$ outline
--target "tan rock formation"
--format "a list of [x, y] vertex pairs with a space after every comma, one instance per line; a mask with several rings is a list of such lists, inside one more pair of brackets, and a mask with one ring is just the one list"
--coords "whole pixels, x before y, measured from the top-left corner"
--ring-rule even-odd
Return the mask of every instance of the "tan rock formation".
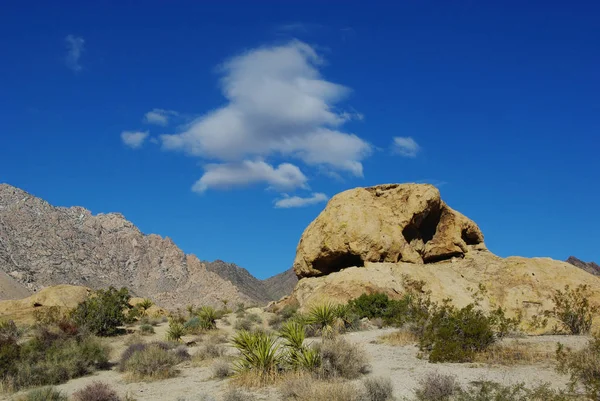
[[393, 298], [400, 298], [406, 291], [406, 283], [412, 280], [425, 281], [425, 290], [431, 291], [431, 298], [437, 302], [450, 297], [454, 304], [461, 307], [473, 302], [480, 283], [486, 288], [481, 305], [485, 309], [501, 306], [505, 308], [513, 315], [520, 311], [526, 319], [553, 308], [552, 295], [555, 290], [563, 290], [566, 284], [573, 288], [581, 284], [588, 284], [592, 294], [591, 301], [600, 306], [600, 279], [568, 263], [545, 258], [533, 258], [511, 257], [503, 259], [486, 251], [473, 251], [466, 254], [464, 258], [444, 261], [435, 264], [389, 263], [368, 263], [363, 267], [352, 267], [326, 276], [304, 278], [300, 280], [288, 302], [296, 302], [304, 309], [311, 305], [323, 303], [344, 303], [365, 293], [384, 292]]
[[434, 186], [426, 184], [388, 184], [373, 187], [352, 189], [334, 196], [328, 203], [324, 211], [305, 230], [298, 245], [294, 266], [295, 273], [300, 277], [321, 276], [352, 266], [362, 266], [367, 262], [406, 262], [418, 264], [435, 262], [462, 256], [475, 249], [485, 250], [482, 233], [474, 222], [449, 207], [441, 200], [439, 191]]

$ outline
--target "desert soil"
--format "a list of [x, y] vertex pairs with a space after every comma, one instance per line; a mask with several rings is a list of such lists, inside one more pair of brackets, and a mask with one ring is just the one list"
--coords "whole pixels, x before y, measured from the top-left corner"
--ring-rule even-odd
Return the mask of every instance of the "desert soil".
[[[558, 374], [551, 362], [514, 366], [506, 366], [470, 363], [430, 363], [418, 357], [419, 351], [415, 345], [395, 346], [376, 343], [377, 339], [383, 335], [391, 333], [396, 329], [383, 328], [349, 333], [344, 335], [346, 339], [362, 347], [370, 357], [371, 369], [369, 376], [378, 377], [389, 377], [393, 382], [394, 394], [398, 400], [411, 399], [421, 379], [431, 372], [454, 375], [459, 383], [464, 384], [485, 380], [508, 384], [525, 383], [528, 387], [548, 382], [551, 387], [558, 389], [566, 386], [568, 377]], [[199, 366], [191, 362], [185, 362], [179, 365], [180, 373], [177, 377], [153, 382], [129, 382], [116, 368], [106, 371], [99, 371], [93, 375], [72, 380], [55, 388], [69, 395], [95, 381], [107, 382], [122, 396], [128, 395], [139, 401], [215, 400], [219, 401], [231, 387], [230, 379], [214, 379], [211, 366], [214, 361], [207, 361]], [[548, 347], [548, 351], [555, 351], [557, 341], [575, 349], [583, 347], [589, 339], [581, 336], [536, 336], [517, 339], [507, 339], [502, 341], [518, 341], [538, 347]], [[278, 401], [281, 399], [276, 387], [251, 391], [258, 400]], [[116, 362], [126, 346], [127, 336], [110, 339], [113, 349], [111, 361]], [[156, 327], [155, 335], [143, 337], [145, 341], [164, 340], [168, 323], [162, 323]], [[219, 322], [219, 329], [228, 334], [233, 333], [233, 325], [224, 325]], [[199, 349], [202, 343], [192, 346], [189, 350], [192, 355]], [[11, 396], [0, 396], [0, 400], [10, 400], [23, 393], [19, 393]], [[253, 312], [262, 314], [266, 321], [269, 314], [256, 309]], [[235, 355], [235, 350], [227, 345], [229, 355]], [[191, 341], [195, 336], [186, 336], [183, 341]], [[228, 317], [231, 322], [235, 323], [235, 314]]]

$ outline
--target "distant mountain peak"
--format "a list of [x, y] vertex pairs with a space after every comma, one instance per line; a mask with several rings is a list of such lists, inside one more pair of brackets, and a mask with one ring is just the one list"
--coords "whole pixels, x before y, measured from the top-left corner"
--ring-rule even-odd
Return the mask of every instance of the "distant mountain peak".
[[595, 275], [600, 276], [600, 266], [594, 262], [585, 262], [581, 260], [574, 256], [570, 256], [566, 261], [566, 262], [578, 267], [590, 273]]
[[[189, 304], [208, 304], [219, 305], [221, 299], [249, 304], [263, 304], [273, 299], [261, 281], [256, 279], [246, 270], [220, 260], [203, 264], [195, 255], [187, 255], [168, 238], [153, 234], [146, 235], [120, 213], [94, 214], [82, 207], [54, 207], [47, 202], [9, 184], [0, 184], [0, 270], [8, 276], [3, 282], [15, 281], [31, 292], [50, 285], [65, 284], [83, 285], [93, 288], [101, 288], [111, 286], [125, 286], [138, 296], [149, 297], [164, 307], [180, 307]], [[0, 286], [0, 299], [5, 299], [12, 296]]]

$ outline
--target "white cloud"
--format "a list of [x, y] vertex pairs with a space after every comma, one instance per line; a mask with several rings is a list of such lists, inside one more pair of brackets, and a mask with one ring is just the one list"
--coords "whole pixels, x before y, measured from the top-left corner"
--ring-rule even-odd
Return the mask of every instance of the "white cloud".
[[415, 140], [411, 137], [394, 137], [393, 140], [392, 149], [394, 153], [397, 153], [403, 156], [408, 157], [414, 158], [420, 150], [420, 147]]
[[155, 108], [151, 111], [147, 112], [144, 117], [144, 122], [149, 124], [153, 124], [163, 126], [167, 126], [171, 117], [178, 115], [178, 112], [171, 110], [167, 110]]
[[81, 37], [72, 35], [68, 35], [65, 40], [67, 47], [67, 54], [65, 60], [67, 67], [76, 72], [79, 72], [82, 68], [80, 61], [81, 56], [84, 50], [84, 46], [85, 40]]
[[316, 204], [327, 201], [328, 197], [322, 193], [313, 193], [311, 197], [304, 198], [297, 196], [290, 196], [284, 195], [284, 198], [280, 199], [275, 202], [275, 208], [289, 208], [302, 207]]
[[302, 187], [306, 188], [307, 177], [302, 173], [298, 167], [289, 163], [282, 163], [276, 168], [263, 161], [251, 161], [247, 160], [239, 163], [210, 164], [205, 167], [205, 172], [201, 178], [193, 185], [192, 189], [196, 192], [203, 192], [210, 188], [219, 189], [230, 189], [230, 188], [247, 186], [261, 182], [267, 182], [271, 188], [278, 190], [291, 190]]
[[[188, 125], [183, 132], [161, 136], [163, 149], [182, 151], [190, 155], [219, 161], [228, 173], [232, 172], [231, 166], [246, 165], [251, 160], [262, 160], [271, 156], [296, 159], [310, 165], [359, 176], [363, 174], [362, 160], [372, 152], [372, 145], [357, 136], [343, 131], [339, 128], [348, 120], [363, 118], [358, 114], [336, 109], [336, 105], [350, 94], [349, 88], [324, 80], [321, 76], [319, 68], [323, 61], [311, 46], [299, 41], [293, 41], [285, 45], [253, 49], [227, 61], [220, 67], [222, 91], [228, 102], [225, 106], [208, 112]], [[216, 167], [212, 164], [212, 170], [208, 170], [195, 187], [215, 174]], [[262, 175], [257, 181], [264, 181], [270, 184], [269, 175]], [[226, 174], [229, 182], [235, 181], [231, 174]], [[201, 185], [202, 190], [211, 187]], [[239, 173], [246, 170], [237, 168]]]
[[149, 134], [148, 132], [130, 131], [123, 131], [121, 134], [121, 138], [124, 144], [134, 149], [140, 148], [144, 142], [147, 138]]

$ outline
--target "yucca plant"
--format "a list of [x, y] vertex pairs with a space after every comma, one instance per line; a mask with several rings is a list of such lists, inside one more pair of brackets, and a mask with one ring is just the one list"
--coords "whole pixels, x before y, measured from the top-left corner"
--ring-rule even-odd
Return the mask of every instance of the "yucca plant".
[[180, 342], [181, 341], [181, 337], [185, 334], [185, 329], [184, 325], [175, 320], [171, 320], [169, 323], [169, 327], [167, 331], [167, 339], [170, 341]]
[[302, 369], [307, 371], [312, 372], [316, 371], [321, 365], [321, 356], [319, 352], [315, 349], [311, 347], [305, 347], [296, 355], [294, 360], [296, 368]]
[[330, 304], [323, 304], [314, 306], [309, 310], [307, 320], [308, 323], [315, 326], [320, 332], [326, 331], [330, 331], [336, 319], [336, 310], [334, 306]]
[[263, 332], [249, 332], [245, 330], [239, 330], [232, 340], [233, 346], [240, 351], [241, 355], [234, 365], [237, 372], [248, 371], [255, 371], [261, 375], [274, 373], [283, 360], [283, 355], [281, 351], [276, 337]]
[[143, 312], [142, 315], [146, 315], [148, 309], [154, 305], [154, 304], [150, 299], [146, 298], [137, 305], [138, 306], [142, 309]]
[[279, 332], [280, 337], [284, 340], [284, 345], [290, 348], [301, 349], [303, 345], [306, 335], [306, 333], [304, 325], [295, 321], [286, 321], [282, 326]]
[[207, 330], [216, 329], [216, 323], [217, 313], [215, 309], [209, 306], [203, 306], [198, 312], [198, 316], [201, 321], [202, 328]]

